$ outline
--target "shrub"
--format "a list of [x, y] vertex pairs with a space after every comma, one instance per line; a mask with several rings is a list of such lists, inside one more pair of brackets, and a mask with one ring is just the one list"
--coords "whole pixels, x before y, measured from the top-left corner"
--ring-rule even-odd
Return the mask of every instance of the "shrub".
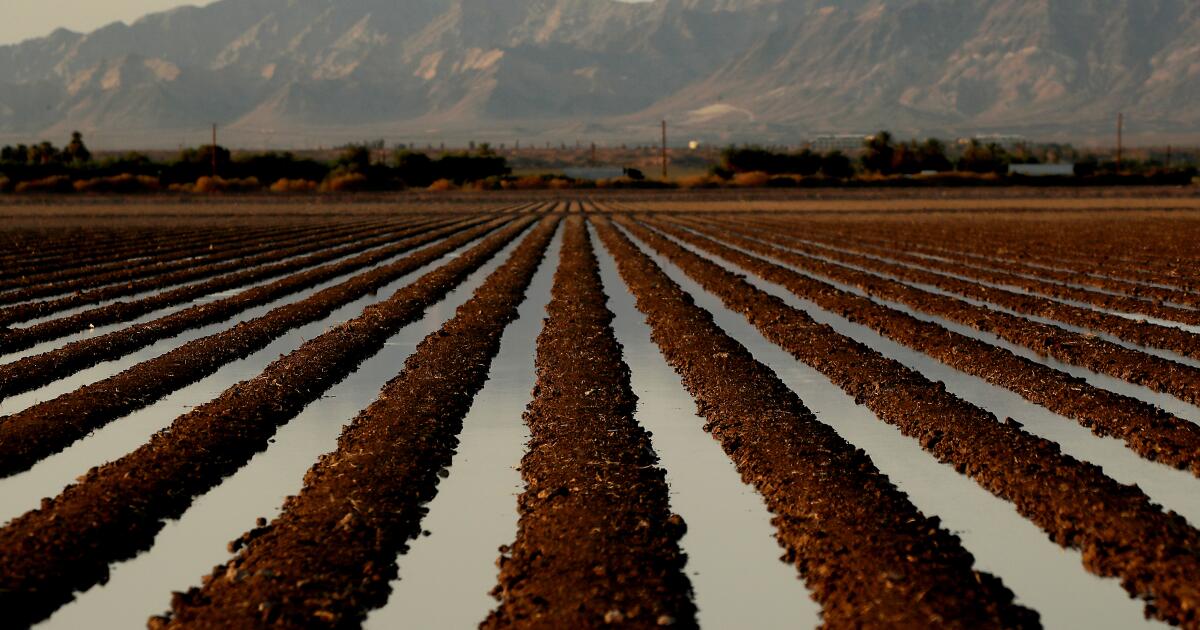
[[15, 192], [20, 193], [62, 193], [71, 192], [74, 190], [70, 176], [58, 175], [35, 180], [18, 183], [15, 188]]
[[276, 181], [270, 187], [270, 191], [276, 193], [299, 193], [312, 192], [317, 190], [319, 186], [318, 182], [302, 179], [288, 179], [284, 178]]
[[10, 180], [6, 177], [0, 177], [0, 192], [10, 192], [12, 184]]
[[368, 177], [360, 173], [342, 173], [333, 175], [320, 184], [319, 190], [323, 192], [350, 192], [366, 190], [370, 187], [370, 181]]
[[173, 184], [168, 187], [168, 191], [200, 194], [209, 193], [242, 192], [252, 192], [262, 189], [261, 184], [257, 178], [253, 177], [241, 179], [227, 179], [218, 177], [202, 176], [194, 183]]
[[125, 173], [114, 176], [75, 181], [73, 186], [75, 191], [83, 193], [128, 193], [151, 192], [159, 190], [160, 186], [159, 180], [154, 177]]
[[737, 173], [732, 177], [732, 185], [736, 187], [749, 188], [755, 188], [767, 186], [771, 178], [767, 173], [759, 171], [753, 171], [755, 172]]
[[449, 191], [458, 189], [458, 186], [452, 181], [448, 179], [440, 179], [433, 182], [428, 188], [428, 190], [435, 191]]
[[718, 188], [722, 186], [724, 182], [720, 177], [714, 174], [706, 174], [697, 176], [687, 177], [679, 180], [680, 187], [686, 189], [707, 189]]

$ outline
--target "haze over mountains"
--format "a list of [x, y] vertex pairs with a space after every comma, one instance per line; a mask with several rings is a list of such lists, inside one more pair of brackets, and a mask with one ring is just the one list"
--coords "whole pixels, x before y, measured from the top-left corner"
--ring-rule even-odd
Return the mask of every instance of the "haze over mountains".
[[662, 0], [637, 5], [607, 0], [222, 0], [202, 8], [183, 8], [81, 34], [60, 30], [42, 38], [0, 48], [0, 137], [60, 137], [77, 128], [106, 146], [174, 146], [218, 121], [230, 145], [303, 147], [371, 137], [400, 142], [651, 142], [660, 118], [671, 120], [675, 136], [707, 140], [795, 142], [819, 133], [894, 129], [902, 135], [1006, 133], [1084, 141], [1108, 137], [1117, 111], [1127, 112], [1133, 134], [1154, 140], [1200, 138], [1200, 2], [1188, 0]]

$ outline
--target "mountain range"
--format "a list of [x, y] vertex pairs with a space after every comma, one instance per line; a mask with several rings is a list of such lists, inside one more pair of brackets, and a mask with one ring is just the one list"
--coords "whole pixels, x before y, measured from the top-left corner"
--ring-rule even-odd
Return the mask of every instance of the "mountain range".
[[670, 121], [672, 137], [717, 142], [797, 142], [817, 134], [869, 132], [883, 127], [904, 135], [1023, 134], [1035, 138], [1095, 141], [1109, 137], [1118, 112], [1126, 112], [1132, 137], [1183, 142], [1200, 138], [1200, 4], [1194, 0], [657, 0], [635, 4], [610, 0], [220, 0], [203, 7], [184, 7], [81, 34], [59, 29], [47, 36], [0, 48], [0, 138], [59, 138], [78, 128], [99, 145], [154, 148], [196, 141], [213, 121], [222, 127], [223, 142], [232, 146], [297, 148], [371, 138], [408, 143], [521, 142], [654, 142], [661, 119]]

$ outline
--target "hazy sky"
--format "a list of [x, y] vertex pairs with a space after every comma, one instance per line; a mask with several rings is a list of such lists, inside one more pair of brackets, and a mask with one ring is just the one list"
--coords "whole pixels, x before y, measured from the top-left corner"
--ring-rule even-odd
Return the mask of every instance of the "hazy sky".
[[65, 27], [75, 31], [86, 32], [115, 21], [130, 22], [145, 14], [183, 5], [206, 5], [212, 0], [0, 0], [0, 44], [11, 43], [34, 37], [44, 36], [59, 27]]

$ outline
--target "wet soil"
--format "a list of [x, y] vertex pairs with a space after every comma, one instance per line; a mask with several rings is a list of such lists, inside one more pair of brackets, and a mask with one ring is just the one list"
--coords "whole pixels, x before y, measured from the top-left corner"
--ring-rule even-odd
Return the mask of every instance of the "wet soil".
[[304, 489], [286, 502], [281, 515], [230, 544], [239, 555], [206, 577], [203, 586], [175, 596], [170, 616], [151, 619], [150, 627], [342, 627], [360, 624], [367, 610], [386, 602], [389, 581], [396, 576], [396, 557], [419, 532], [425, 504], [435, 493], [440, 471], [451, 463], [462, 421], [483, 384], [505, 328], [517, 316], [517, 309], [555, 231], [558, 219], [545, 218], [516, 250], [507, 263], [494, 272], [450, 321], [420, 344], [398, 377], [387, 384], [379, 397], [342, 432], [336, 451], [322, 457], [306, 475]]
[[747, 482], [757, 487], [776, 516], [779, 540], [822, 606], [826, 627], [1038, 627], [1037, 614], [1014, 604], [1012, 593], [995, 577], [973, 570], [973, 559], [956, 536], [941, 528], [938, 519], [925, 517], [875, 467], [867, 456], [818, 420], [772, 372], [729, 336], [644, 254], [601, 219], [595, 223], [653, 331], [653, 338], [697, 400], [698, 409], [709, 421], [706, 427], [721, 443]]

